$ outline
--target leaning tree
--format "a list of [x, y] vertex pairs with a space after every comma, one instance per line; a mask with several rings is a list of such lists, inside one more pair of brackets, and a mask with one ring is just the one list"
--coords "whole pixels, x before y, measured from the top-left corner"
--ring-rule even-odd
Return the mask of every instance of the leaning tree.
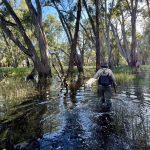
[[[48, 76], [51, 76], [51, 69], [49, 63], [47, 54], [48, 46], [43, 26], [42, 17], [42, 10], [41, 1], [39, 0], [35, 0], [35, 4], [30, 0], [25, 0], [25, 1], [27, 8], [27, 12], [24, 10], [22, 10], [22, 13], [28, 13], [32, 27], [32, 31], [35, 38], [31, 38], [26, 29], [23, 23], [22, 18], [17, 15], [16, 7], [14, 7], [10, 1], [6, 0], [2, 0], [1, 4], [0, 17], [0, 28], [1, 26], [3, 32], [19, 47], [19, 49], [23, 52], [33, 61], [34, 67], [31, 73], [32, 76], [34, 76], [36, 70], [37, 71], [39, 78], [39, 85], [45, 84]], [[17, 38], [20, 37], [22, 38]]]

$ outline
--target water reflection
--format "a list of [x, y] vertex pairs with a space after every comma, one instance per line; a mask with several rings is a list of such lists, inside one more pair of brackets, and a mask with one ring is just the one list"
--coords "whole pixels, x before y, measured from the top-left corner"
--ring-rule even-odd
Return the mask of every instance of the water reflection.
[[[38, 101], [39, 97], [34, 97], [35, 101], [34, 99], [31, 103], [30, 101], [20, 105], [16, 106], [16, 110], [9, 115], [11, 116], [8, 116], [7, 120], [3, 120], [2, 123], [1, 135], [4, 135], [1, 145], [2, 146], [6, 147], [6, 149], [13, 149], [14, 145], [17, 143], [19, 143], [25, 141], [29, 143], [34, 139], [36, 139], [40, 137], [43, 133], [42, 133], [40, 120], [41, 120], [43, 114], [45, 113], [46, 109], [46, 105], [38, 105], [37, 107], [37, 99]], [[7, 134], [5, 135], [3, 134]]]
[[[132, 148], [135, 149], [149, 149], [150, 137], [149, 139], [150, 131], [149, 133], [150, 125], [149, 126], [150, 119], [149, 121], [150, 114], [149, 109], [150, 105], [150, 101], [148, 100], [150, 96], [149, 87], [143, 85], [144, 80], [143, 77], [141, 82], [141, 75], [140, 73], [140, 77], [138, 73], [137, 78], [133, 84], [123, 88], [125, 89], [118, 95], [121, 97], [117, 97], [117, 98], [119, 105], [116, 105], [115, 108], [116, 114], [118, 113], [117, 117], [118, 116], [120, 112], [120, 115], [121, 117], [116, 118], [117, 122], [121, 122], [117, 125], [120, 129], [121, 125], [123, 127], [126, 134], [126, 137], [132, 141]], [[115, 101], [116, 97], [114, 100]]]
[[53, 150], [57, 149], [64, 150], [102, 150], [119, 150], [123, 149], [127, 150], [142, 149], [148, 149], [150, 144], [150, 127], [149, 123], [150, 111], [149, 112], [150, 104], [150, 94], [149, 87], [145, 86], [141, 86], [141, 81], [137, 81], [131, 85], [120, 87], [117, 94], [112, 97], [112, 111], [107, 111], [102, 105], [99, 97], [97, 93], [97, 88], [93, 87], [91, 90], [85, 89], [82, 83], [83, 79], [79, 77], [77, 79], [71, 81], [67, 89], [63, 87], [60, 93], [59, 88], [57, 89], [58, 82], [53, 83], [47, 91], [38, 92], [38, 95], [32, 96], [28, 100], [12, 107], [7, 119], [3, 120], [0, 126], [0, 136], [3, 137], [0, 144], [0, 148], [7, 148], [7, 149], [23, 147], [27, 149], [32, 149]]

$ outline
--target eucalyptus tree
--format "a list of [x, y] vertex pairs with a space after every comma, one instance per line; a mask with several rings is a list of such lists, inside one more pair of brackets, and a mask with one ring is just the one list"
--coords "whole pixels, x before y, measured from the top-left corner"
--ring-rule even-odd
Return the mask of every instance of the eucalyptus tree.
[[[68, 75], [70, 71], [71, 73], [73, 72], [73, 68], [74, 62], [75, 62], [78, 68], [79, 73], [82, 73], [83, 71], [83, 65], [81, 59], [80, 59], [78, 54], [77, 56], [77, 49], [76, 51], [77, 45], [78, 35], [80, 22], [81, 14], [82, 5], [81, 4], [82, 0], [78, 0], [77, 7], [76, 19], [75, 28], [74, 34], [71, 45], [71, 50], [69, 62], [68, 73]], [[75, 60], [74, 58], [75, 56]]]
[[149, 14], [147, 14], [143, 13], [145, 14], [144, 18], [145, 20], [144, 27], [144, 31], [142, 35], [141, 35], [139, 40], [138, 38], [138, 52], [140, 59], [140, 61], [142, 65], [149, 64], [150, 64], [150, 43], [149, 45], [150, 41], [150, 25], [149, 18]]
[[[126, 31], [127, 30], [126, 27], [127, 29], [125, 22], [126, 20], [124, 14], [124, 5], [122, 3], [118, 2], [116, 6], [115, 7], [114, 9], [113, 7], [113, 18], [111, 22], [111, 30], [113, 34], [117, 44], [119, 50], [121, 54], [125, 59], [127, 62], [129, 66], [130, 64], [130, 54], [129, 41], [127, 40], [129, 36], [128, 35]], [[119, 29], [119, 25], [121, 29], [120, 31]], [[120, 32], [120, 33], [118, 32], [119, 30]], [[120, 37], [121, 35], [121, 39]]]
[[131, 66], [135, 67], [136, 65], [137, 58], [136, 57], [137, 40], [136, 37], [136, 23], [137, 15], [137, 11], [138, 1], [140, 0], [126, 0], [128, 7], [131, 17], [131, 35], [132, 39], [131, 44], [131, 52], [130, 56], [131, 54], [131, 59], [130, 66]]
[[62, 66], [63, 62], [61, 61], [63, 56], [62, 57], [62, 53], [61, 51], [63, 48], [64, 44], [63, 33], [63, 29], [61, 23], [57, 17], [56, 19], [56, 17], [49, 14], [45, 17], [44, 24], [44, 28], [46, 33], [49, 49], [48, 51], [50, 55], [49, 57], [50, 57], [51, 62], [52, 66], [55, 68], [56, 71], [56, 67], [59, 67], [62, 74], [63, 76], [64, 72], [63, 65]]
[[[134, 67], [136, 66], [136, 62], [138, 61], [137, 54], [137, 20], [139, 16], [140, 10], [140, 9], [139, 5], [143, 3], [138, 0], [126, 0], [122, 1], [118, 1], [118, 2], [113, 10], [113, 18], [111, 22], [111, 27], [112, 31], [117, 43], [119, 51], [126, 60], [129, 66]], [[120, 33], [117, 32], [119, 31]], [[115, 25], [116, 23], [116, 27]]]
[[[94, 0], [93, 5], [94, 3], [94, 8], [92, 6], [88, 6], [88, 4], [86, 0], [83, 0], [83, 4], [87, 13], [88, 17], [89, 17], [89, 21], [90, 21], [94, 37], [95, 41], [96, 55], [96, 69], [97, 71], [100, 67], [100, 57], [101, 51], [100, 38], [99, 34], [100, 30], [99, 31], [100, 24], [99, 20], [100, 12], [99, 8], [100, 2], [100, 0]], [[96, 9], [94, 10], [95, 12], [95, 14], [93, 14], [93, 9]], [[93, 16], [95, 16], [95, 20], [94, 18]]]
[[3, 66], [14, 67], [15, 67], [15, 68], [19, 66], [23, 60], [24, 59], [24, 55], [14, 43], [6, 37], [4, 32], [2, 30], [1, 34], [2, 33], [1, 37], [0, 38], [1, 38], [1, 42], [2, 56], [3, 56], [1, 62], [2, 60]]
[[[25, 3], [28, 9], [29, 17], [33, 28], [32, 30], [33, 34], [35, 37], [36, 41], [31, 39], [27, 32], [21, 19], [17, 14], [14, 7], [11, 4], [8, 0], [2, 0], [1, 6], [0, 19], [0, 25], [2, 29], [5, 33], [20, 49], [23, 52], [32, 60], [34, 65], [34, 70], [31, 72], [33, 73], [35, 69], [38, 73], [39, 79], [39, 85], [46, 83], [46, 80], [49, 75], [51, 76], [51, 67], [50, 69], [47, 53], [48, 46], [46, 37], [43, 26], [42, 13], [41, 1], [39, 0], [35, 0], [35, 4], [30, 0], [25, 0]], [[22, 37], [18, 39], [17, 33], [18, 34]], [[36, 43], [38, 43], [38, 47], [35, 47]], [[9, 20], [12, 16], [13, 20]], [[24, 9], [21, 11], [24, 12]]]
[[[103, 28], [103, 32], [105, 40], [106, 45], [108, 52], [108, 59], [107, 61], [110, 67], [112, 66], [112, 57], [111, 59], [112, 55], [112, 41], [110, 36], [111, 32], [110, 31], [111, 23], [111, 19], [113, 14], [113, 10], [115, 6], [115, 1], [113, 0], [108, 3], [108, 1], [106, 0], [104, 0], [102, 7], [103, 9], [103, 13], [102, 11], [103, 15], [101, 17], [100, 15], [101, 22], [102, 20], [102, 25], [104, 24]], [[105, 17], [102, 17], [103, 16]]]
[[149, 0], [146, 0], [148, 10], [148, 14], [150, 18], [150, 4]]
[[[67, 75], [69, 75], [73, 73], [73, 66], [76, 65], [80, 74], [81, 73], [83, 72], [83, 66], [81, 58], [77, 51], [78, 40], [78, 36], [80, 24], [81, 13], [82, 7], [82, 0], [78, 0], [77, 3], [73, 3], [73, 1], [70, 2], [68, 1], [69, 4], [67, 6], [67, 1], [66, 3], [60, 2], [62, 1], [57, 2], [53, 0], [52, 3], [58, 13], [59, 17], [60, 20], [63, 28], [66, 34], [70, 48], [69, 61]], [[68, 7], [70, 8], [67, 8]]]

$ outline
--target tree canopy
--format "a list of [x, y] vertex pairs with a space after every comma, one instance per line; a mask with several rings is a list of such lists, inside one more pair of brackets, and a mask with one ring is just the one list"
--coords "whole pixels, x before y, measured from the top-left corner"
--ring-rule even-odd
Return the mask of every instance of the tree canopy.
[[[1, 47], [0, 51], [1, 55], [0, 60], [0, 66], [10, 66], [15, 67], [22, 66], [24, 61], [29, 59], [34, 69], [38, 72], [39, 76], [51, 75], [51, 63], [61, 67], [66, 66], [68, 67], [66, 74], [73, 72], [73, 66], [77, 66], [79, 73], [84, 72], [83, 66], [90, 65], [96, 66], [96, 70], [98, 70], [102, 62], [108, 62], [110, 67], [114, 67], [120, 64], [125, 63], [131, 67], [135, 67], [137, 62], [141, 64], [149, 63], [149, 48], [150, 34], [149, 25], [150, 27], [149, 18], [149, 1], [147, 0], [139, 1], [141, 0], [122, 0], [124, 1], [116, 0], [86, 0], [73, 0], [69, 1], [49, 0], [17, 0], [12, 1], [6, 0], [2, 0], [0, 4], [0, 29]], [[51, 55], [55, 54], [57, 58]]]

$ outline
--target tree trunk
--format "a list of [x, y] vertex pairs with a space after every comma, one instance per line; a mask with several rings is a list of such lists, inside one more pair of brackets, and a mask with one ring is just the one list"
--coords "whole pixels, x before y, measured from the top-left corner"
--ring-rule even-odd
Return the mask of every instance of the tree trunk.
[[79, 29], [79, 25], [81, 16], [81, 0], [78, 0], [78, 5], [77, 16], [75, 28], [74, 38], [73, 38], [71, 46], [71, 51], [70, 56], [68, 69], [67, 73], [68, 75], [73, 73], [73, 69], [74, 63], [76, 63], [79, 73], [83, 72], [83, 67], [80, 57], [79, 59], [79, 55], [78, 55], [76, 50], [77, 46], [77, 42]]
[[130, 60], [130, 55], [129, 42], [127, 40], [125, 28], [125, 22], [124, 24], [125, 21], [123, 13], [123, 10], [121, 9], [122, 23], [120, 23], [121, 25], [123, 39], [124, 47], [124, 53], [128, 64], [130, 64], [131, 58]]
[[31, 0], [26, 0], [27, 5], [29, 9], [32, 19], [32, 23], [34, 24], [35, 28], [35, 32], [37, 40], [38, 44], [39, 42], [40, 58], [38, 55], [35, 49], [34, 45], [31, 40], [28, 36], [20, 20], [13, 9], [10, 4], [7, 0], [3, 0], [3, 2], [9, 13], [12, 17], [14, 20], [16, 24], [12, 23], [10, 24], [16, 25], [17, 28], [23, 38], [24, 41], [23, 41], [26, 45], [26, 46], [16, 37], [14, 36], [13, 31], [10, 30], [12, 29], [7, 27], [7, 22], [3, 16], [1, 14], [0, 17], [0, 23], [4, 31], [7, 35], [20, 49], [22, 51], [33, 61], [35, 69], [36, 69], [39, 75], [39, 77], [47, 77], [49, 74], [51, 77], [51, 71], [48, 60], [47, 51], [47, 43], [45, 34], [43, 29], [42, 22], [42, 13], [40, 1], [38, 0], [35, 1], [36, 6], [37, 10], [36, 10], [34, 5], [32, 4]]
[[63, 27], [66, 33], [70, 46], [71, 51], [70, 54], [68, 69], [67, 73], [68, 75], [73, 72], [73, 67], [76, 63], [79, 73], [83, 72], [83, 65], [78, 53], [77, 53], [76, 49], [77, 45], [77, 41], [78, 37], [79, 28], [81, 13], [81, 1], [83, 0], [78, 0], [78, 4], [77, 9], [78, 7], [76, 21], [74, 36], [73, 38], [70, 27], [67, 22], [65, 18], [61, 12], [60, 11], [56, 3], [54, 2], [56, 1], [52, 1], [59, 15], [59, 17], [61, 21]]
[[127, 62], [128, 62], [128, 59], [122, 46], [120, 42], [119, 36], [118, 35], [117, 30], [111, 22], [111, 27], [115, 40], [117, 44], [118, 49]]
[[137, 45], [136, 40], [136, 19], [132, 17], [136, 17], [135, 13], [131, 18], [132, 26], [132, 37], [131, 50], [131, 66], [134, 67], [136, 66], [136, 60], [137, 62], [136, 53], [136, 43]]
[[[105, 26], [106, 30], [105, 32], [104, 30], [104, 35], [106, 42], [106, 43], [108, 50], [108, 64], [110, 68], [112, 65], [111, 61], [112, 49], [110, 38], [110, 25], [111, 21], [112, 11], [113, 10], [112, 7], [109, 15], [108, 17], [107, 9], [108, 11], [107, 7], [108, 3], [107, 5], [107, 0], [105, 0]], [[114, 5], [114, 0], [113, 0], [111, 4], [111, 7], [115, 6]], [[105, 33], [106, 32], [106, 35]]]
[[84, 5], [89, 18], [92, 28], [95, 38], [95, 42], [96, 54], [96, 69], [97, 71], [100, 67], [100, 44], [99, 29], [99, 0], [95, 0], [95, 4], [96, 14], [95, 13], [96, 17], [95, 23], [94, 25], [94, 21], [88, 9], [88, 7], [86, 1], [87, 0], [83, 0], [83, 3]]
[[135, 67], [136, 65], [137, 58], [136, 57], [136, 48], [137, 44], [136, 35], [136, 19], [137, 15], [136, 17], [137, 9], [138, 0], [130, 0], [131, 4], [131, 24], [132, 30], [131, 34], [132, 36], [131, 49], [131, 53], [130, 57], [131, 55], [131, 60], [130, 65], [131, 67]]
[[99, 0], [95, 0], [96, 15], [96, 36], [95, 34], [96, 42], [96, 71], [100, 69], [100, 41], [99, 32], [100, 34], [99, 29], [99, 23], [100, 25], [99, 20]]
[[[43, 65], [43, 70], [44, 70], [43, 74], [47, 74], [47, 73], [51, 75], [51, 70], [49, 66], [49, 62], [47, 54], [48, 46], [46, 36], [43, 28], [42, 19], [42, 12], [41, 5], [39, 0], [36, 0], [37, 11], [35, 10], [33, 5], [31, 1], [32, 0], [26, 0], [26, 3], [29, 9], [32, 19], [33, 23], [35, 27], [35, 32], [37, 40], [39, 44], [40, 53], [41, 57], [41, 61]], [[38, 73], [41, 75], [41, 72]]]

